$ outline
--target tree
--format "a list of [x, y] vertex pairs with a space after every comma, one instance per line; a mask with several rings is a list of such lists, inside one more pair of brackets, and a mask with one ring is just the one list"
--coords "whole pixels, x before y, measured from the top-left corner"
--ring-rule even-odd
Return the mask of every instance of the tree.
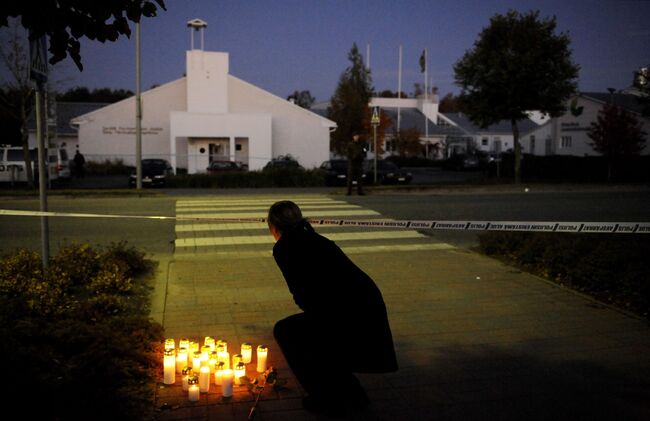
[[461, 98], [452, 94], [453, 93], [449, 93], [443, 97], [439, 104], [439, 112], [444, 113], [457, 113], [463, 111], [463, 106]]
[[523, 14], [511, 10], [505, 15], [498, 14], [492, 17], [489, 26], [483, 29], [474, 45], [454, 66], [456, 84], [462, 88], [461, 98], [465, 106], [465, 111], [473, 122], [483, 128], [503, 120], [510, 121], [515, 144], [515, 182], [520, 183], [521, 151], [519, 136], [518, 121], [527, 118], [526, 111], [537, 110], [556, 117], [564, 112], [567, 99], [576, 92], [579, 67], [571, 61], [570, 38], [566, 33], [556, 34], [556, 17], [540, 19], [538, 10]]
[[83, 70], [80, 51], [80, 39], [84, 37], [101, 42], [115, 41], [122, 35], [129, 37], [131, 33], [128, 21], [139, 22], [142, 16], [151, 17], [155, 16], [159, 7], [166, 11], [164, 0], [121, 0], [99, 1], [57, 0], [5, 1], [0, 11], [0, 27], [8, 25], [8, 17], [20, 17], [22, 26], [30, 31], [30, 40], [35, 40], [44, 35], [49, 36], [49, 51], [51, 55], [49, 62], [54, 64], [63, 60], [69, 55], [80, 70]]
[[328, 118], [337, 123], [337, 128], [332, 135], [332, 149], [341, 155], [345, 153], [346, 147], [352, 140], [353, 133], [359, 133], [361, 140], [369, 141], [368, 125], [363, 121], [369, 117], [368, 106], [373, 90], [370, 72], [363, 63], [363, 59], [355, 42], [347, 56], [351, 64], [341, 75], [335, 92], [331, 99], [327, 112]]
[[643, 106], [643, 110], [642, 115], [645, 117], [650, 117], [650, 65], [638, 69], [640, 70], [634, 72], [634, 77], [633, 86], [638, 89], [641, 94], [638, 98], [638, 102]]
[[398, 92], [396, 91], [394, 92], [390, 90], [384, 90], [380, 92], [379, 91], [378, 97], [385, 98], [408, 98], [408, 95], [404, 92]]
[[114, 103], [130, 97], [134, 95], [133, 91], [121, 89], [100, 88], [92, 90], [92, 91], [85, 87], [79, 87], [77, 86], [57, 95], [57, 100], [64, 102], [93, 102]]
[[292, 94], [287, 97], [288, 100], [293, 100], [295, 104], [301, 107], [309, 110], [315, 101], [315, 98], [311, 94], [309, 90], [305, 90], [301, 91], [295, 90]]
[[395, 140], [399, 156], [412, 157], [416, 157], [422, 154], [423, 150], [423, 146], [420, 141], [420, 132], [415, 128], [405, 128], [407, 129], [402, 129], [395, 133]]
[[34, 177], [31, 164], [32, 160], [29, 149], [29, 138], [28, 119], [34, 108], [34, 89], [30, 80], [28, 56], [27, 49], [17, 25], [12, 25], [7, 47], [0, 45], [0, 56], [2, 63], [11, 74], [11, 78], [6, 80], [0, 88], [0, 106], [6, 119], [19, 128], [20, 138], [19, 143], [22, 147], [25, 164], [28, 187], [34, 187]]
[[619, 159], [640, 154], [645, 147], [646, 140], [645, 138], [646, 134], [642, 129], [643, 125], [637, 119], [634, 114], [612, 104], [607, 104], [599, 111], [596, 122], [592, 122], [587, 135], [593, 141], [589, 143], [595, 151], [606, 157], [607, 161], [608, 177], [608, 181], [611, 181], [612, 173], [612, 167]]

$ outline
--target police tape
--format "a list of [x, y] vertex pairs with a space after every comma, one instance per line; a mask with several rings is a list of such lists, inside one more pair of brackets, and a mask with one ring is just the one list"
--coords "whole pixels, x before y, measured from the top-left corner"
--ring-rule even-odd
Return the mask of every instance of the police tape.
[[[307, 218], [312, 225], [329, 226], [339, 226], [369, 228], [393, 228], [435, 230], [481, 231], [509, 231], [542, 232], [591, 233], [615, 233], [650, 234], [650, 222], [565, 222], [543, 221], [458, 221], [442, 220], [438, 221], [430, 220], [385, 220], [380, 219], [368, 220]], [[187, 221], [198, 221], [222, 223], [245, 222], [266, 222], [266, 218], [232, 218], [177, 216], [137, 215], [128, 215], [76, 213], [12, 210], [0, 209], [0, 216], [60, 217], [83, 218], [141, 219]]]

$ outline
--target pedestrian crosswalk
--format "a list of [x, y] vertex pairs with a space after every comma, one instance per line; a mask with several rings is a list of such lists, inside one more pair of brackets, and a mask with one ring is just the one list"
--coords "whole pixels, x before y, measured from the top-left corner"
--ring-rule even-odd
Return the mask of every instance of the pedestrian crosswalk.
[[[239, 219], [249, 220], [259, 218], [266, 218], [269, 207], [278, 200], [292, 200], [299, 205], [305, 217], [312, 218], [359, 219], [388, 219], [376, 211], [322, 195], [299, 195], [292, 197], [267, 196], [229, 196], [207, 199], [188, 199], [178, 200], [176, 204], [176, 215], [178, 219], [176, 225], [175, 254], [215, 253], [224, 255], [251, 256], [271, 256], [274, 240], [270, 234], [266, 222], [232, 221]], [[436, 250], [454, 248], [448, 244], [436, 242], [431, 238], [415, 230], [403, 229], [372, 228], [368, 229], [346, 226], [314, 226], [318, 232], [335, 242], [347, 253], [362, 253], [395, 251]], [[220, 223], [219, 219], [229, 219]]]

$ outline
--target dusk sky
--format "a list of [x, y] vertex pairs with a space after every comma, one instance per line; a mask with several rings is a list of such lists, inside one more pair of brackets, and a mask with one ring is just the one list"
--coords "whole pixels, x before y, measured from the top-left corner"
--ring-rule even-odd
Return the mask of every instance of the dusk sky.
[[[167, 9], [154, 18], [144, 18], [142, 26], [142, 90], [177, 79], [184, 74], [184, 51], [190, 49], [190, 29], [185, 25], [189, 19], [200, 18], [209, 23], [205, 33], [205, 50], [230, 52], [230, 74], [284, 98], [295, 90], [309, 90], [318, 102], [328, 100], [335, 90], [340, 74], [349, 64], [346, 55], [355, 41], [365, 59], [368, 44], [370, 48], [370, 65], [374, 88], [397, 90], [399, 46], [403, 45], [402, 90], [411, 94], [415, 82], [424, 82], [417, 60], [425, 47], [428, 51], [429, 78], [442, 95], [460, 90], [453, 81], [453, 65], [474, 43], [492, 15], [513, 9], [523, 12], [539, 10], [542, 17], [557, 16], [558, 31], [568, 32], [572, 40], [573, 59], [580, 67], [579, 90], [604, 92], [610, 87], [621, 89], [630, 86], [633, 71], [650, 63], [650, 0], [565, 1], [503, 0], [455, 1], [278, 0], [266, 1], [166, 0]], [[82, 42], [83, 72], [79, 72], [69, 59], [62, 65], [57, 65], [53, 76], [63, 88], [78, 86], [135, 89], [135, 36], [112, 43]]]

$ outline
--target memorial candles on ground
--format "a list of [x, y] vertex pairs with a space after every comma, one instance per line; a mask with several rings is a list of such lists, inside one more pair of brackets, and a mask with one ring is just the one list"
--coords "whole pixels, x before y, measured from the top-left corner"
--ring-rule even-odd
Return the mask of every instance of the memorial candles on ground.
[[189, 401], [196, 402], [199, 400], [200, 391], [199, 384], [199, 378], [195, 375], [193, 375], [189, 377], [188, 382], [189, 387], [188, 388], [188, 395]]
[[181, 375], [182, 373], [182, 389], [187, 392], [189, 389], [189, 382], [188, 384], [189, 377], [193, 375], [192, 369], [191, 368], [186, 366], [182, 370]]
[[164, 374], [163, 383], [168, 385], [175, 383], [176, 365], [174, 349], [166, 349], [164, 352]]
[[[216, 342], [216, 347], [218, 348], [220, 345], [223, 346], [223, 351], [228, 351], [227, 346], [227, 341], [226, 341], [222, 339], [218, 339]], [[219, 351], [219, 349], [216, 350]]]
[[233, 393], [233, 379], [234, 375], [233, 370], [227, 369], [223, 370], [222, 377], [222, 395], [225, 397], [232, 397]]
[[199, 343], [191, 341], [190, 341], [188, 350], [188, 358], [193, 358], [194, 352], [196, 352], [200, 351], [199, 347]]
[[204, 346], [208, 346], [212, 349], [210, 350], [213, 351], [215, 350], [215, 340], [213, 337], [207, 336], [204, 339]]
[[210, 372], [213, 373], [216, 371], [216, 364], [218, 361], [218, 355], [216, 351], [212, 351], [214, 352], [211, 352], [208, 360], [208, 367], [210, 368]]
[[179, 348], [178, 353], [176, 356], [176, 371], [180, 373], [184, 367], [188, 366], [188, 357], [187, 348]]
[[210, 347], [205, 345], [201, 347], [201, 366], [207, 366], [208, 364], [209, 356], [212, 351]]
[[238, 385], [242, 384], [241, 383], [241, 377], [244, 377], [246, 374], [246, 370], [245, 365], [243, 362], [239, 362], [233, 366], [235, 367], [234, 374], [234, 383]]
[[198, 350], [193, 353], [192, 360], [192, 367], [194, 372], [198, 373], [199, 370], [201, 366], [201, 354]]
[[264, 345], [259, 345], [257, 348], [257, 372], [262, 373], [266, 371], [267, 367], [267, 362], [268, 348]]
[[224, 368], [224, 364], [222, 361], [218, 361], [215, 367], [215, 374], [214, 376], [216, 385], [221, 386], [222, 384], [222, 379]]
[[252, 358], [252, 345], [249, 343], [243, 343], [241, 346], [241, 350], [242, 360], [245, 364], [249, 364], [251, 362]]
[[190, 342], [188, 338], [181, 338], [179, 341], [179, 349], [184, 348], [189, 350], [190, 346]]
[[223, 346], [218, 344], [217, 347], [217, 357], [218, 361], [220, 361], [224, 363], [224, 368], [229, 370], [230, 366], [230, 356], [228, 352], [224, 350]]
[[243, 362], [243, 358], [241, 354], [234, 354], [232, 357], [232, 365], [233, 369], [235, 369], [238, 363]]
[[209, 391], [210, 381], [210, 370], [208, 366], [206, 365], [207, 366], [203, 366], [200, 368], [199, 379], [199, 384], [200, 392], [202, 393], [206, 393]]

